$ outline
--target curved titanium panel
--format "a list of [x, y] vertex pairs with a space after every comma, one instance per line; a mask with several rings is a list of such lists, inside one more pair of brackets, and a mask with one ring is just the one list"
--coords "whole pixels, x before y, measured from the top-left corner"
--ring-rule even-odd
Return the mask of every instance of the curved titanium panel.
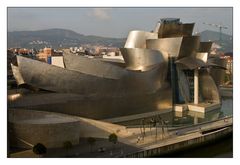
[[30, 59], [19, 56], [17, 56], [18, 66], [20, 74], [21, 73], [24, 83], [36, 87], [50, 91], [60, 92], [65, 93], [74, 93], [83, 94], [87, 96], [91, 96], [94, 95], [103, 97], [104, 96], [118, 96], [131, 95], [148, 94], [153, 93], [160, 89], [165, 87], [166, 83], [166, 77], [167, 69], [164, 63], [160, 63], [155, 67], [143, 72], [126, 70], [123, 68], [127, 74], [118, 80], [108, 79], [104, 78], [81, 73], [76, 71], [68, 70], [64, 68], [57, 67], [46, 63]]
[[148, 70], [149, 66], [152, 66], [159, 63], [163, 63], [164, 61], [163, 57], [161, 52], [157, 50], [144, 49], [134, 48], [120, 48], [120, 50], [123, 56], [126, 66], [129, 70], [139, 70], [144, 71]]
[[185, 102], [188, 103], [190, 102], [190, 90], [189, 81], [188, 81], [186, 76], [183, 71], [179, 68], [177, 66], [178, 80], [179, 89], [181, 93], [181, 94], [183, 97]]
[[203, 61], [205, 63], [207, 63], [208, 57], [208, 53], [206, 52], [197, 52], [196, 54], [196, 58]]
[[152, 49], [161, 51], [162, 52], [166, 52], [164, 53], [168, 55], [166, 56], [165, 54], [164, 59], [167, 60], [168, 60], [168, 56], [178, 56], [180, 51], [181, 45], [183, 38], [184, 37], [179, 37], [175, 38], [168, 38], [154, 39], [150, 39], [146, 41], [146, 46], [148, 49]]
[[86, 74], [91, 75], [102, 78], [113, 79], [119, 79], [127, 74], [127, 71], [120, 67], [100, 60], [101, 59], [92, 59], [85, 57], [72, 54], [68, 54], [64, 53], [64, 62], [66, 69], [77, 71]]
[[159, 50], [162, 52], [167, 52], [170, 56], [177, 57], [178, 59], [189, 56], [193, 56], [196, 52], [199, 46], [199, 36], [191, 36], [187, 37], [179, 37], [169, 38], [151, 39], [147, 40], [147, 46], [145, 46], [149, 49], [154, 49]]
[[158, 21], [153, 31], [154, 33], [158, 33], [159, 29], [161, 25], [160, 21], [159, 23]]
[[125, 44], [124, 48], [146, 48], [146, 40], [149, 39], [156, 39], [158, 38], [158, 34], [156, 33], [147, 32], [143, 31], [131, 31], [129, 34]]
[[17, 58], [19, 70], [22, 75], [24, 82], [29, 85], [43, 89], [51, 91], [69, 93], [76, 93], [87, 94], [85, 95], [92, 93], [92, 94], [100, 92], [103, 90], [108, 90], [107, 86], [114, 82], [112, 81], [114, 80], [101, 78], [89, 75], [84, 74], [74, 71], [68, 70], [64, 68], [62, 68], [42, 62], [26, 58], [19, 56], [17, 56]]
[[178, 66], [179, 68], [184, 69], [188, 69], [192, 70], [197, 68], [200, 67], [205, 67], [206, 65], [203, 61], [192, 57], [187, 57], [180, 59], [175, 62]]
[[193, 31], [194, 25], [194, 23], [186, 24], [170, 23], [168, 24], [161, 24], [158, 32], [158, 37], [161, 38], [177, 37], [184, 36], [191, 36]]
[[19, 70], [18, 66], [16, 66], [11, 63], [11, 66], [13, 74], [16, 80], [18, 85], [20, 85], [25, 83], [21, 74]]
[[197, 51], [199, 47], [200, 41], [200, 37], [198, 36], [191, 36], [187, 37], [183, 37], [183, 39], [181, 47], [179, 54], [178, 59], [185, 57], [192, 56], [194, 56]]
[[211, 49], [212, 45], [212, 42], [200, 42], [199, 50], [197, 51], [202, 52], [208, 52], [209, 53]]
[[[210, 74], [214, 80], [217, 85], [217, 86], [222, 85], [224, 85], [226, 71], [222, 69], [212, 67], [212, 68], [209, 69]], [[209, 58], [208, 61], [208, 63], [211, 63], [221, 67], [226, 68], [226, 59], [214, 58]]]
[[220, 103], [220, 97], [218, 89], [213, 79], [210, 75], [206, 69], [202, 69], [200, 70], [199, 71], [199, 84], [201, 84], [199, 90], [200, 88], [200, 92], [203, 98], [203, 100], [210, 101], [208, 102]]
[[226, 69], [226, 68], [220, 65], [213, 63], [209, 61], [208, 62], [207, 56], [208, 58], [208, 53], [197, 53], [196, 55], [196, 59], [195, 57], [185, 57], [176, 61], [175, 63], [182, 69], [194, 69], [199, 67], [200, 68], [208, 68], [222, 70]]

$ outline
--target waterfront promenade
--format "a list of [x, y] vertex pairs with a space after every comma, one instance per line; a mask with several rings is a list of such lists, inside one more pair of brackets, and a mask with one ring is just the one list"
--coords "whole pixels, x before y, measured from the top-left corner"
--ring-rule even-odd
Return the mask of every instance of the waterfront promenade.
[[[68, 150], [64, 149], [49, 149], [47, 153], [42, 157], [97, 157], [101, 158], [108, 157], [148, 157], [153, 156], [159, 154], [163, 154], [194, 145], [198, 145], [214, 139], [222, 137], [228, 134], [232, 133], [232, 117], [225, 117], [225, 118], [210, 122], [203, 123], [195, 125], [178, 128], [157, 127], [157, 132], [155, 128], [145, 127], [145, 136], [142, 128], [137, 127], [135, 128], [122, 128], [127, 130], [121, 130], [121, 132], [128, 132], [128, 135], [119, 138], [117, 144], [108, 143], [108, 139], [97, 139], [95, 144], [90, 151], [90, 145], [86, 141], [86, 139], [84, 139], [77, 145]], [[11, 154], [10, 157], [38, 157], [30, 150], [19, 152], [20, 153]], [[100, 153], [99, 148], [103, 147], [105, 151]]]

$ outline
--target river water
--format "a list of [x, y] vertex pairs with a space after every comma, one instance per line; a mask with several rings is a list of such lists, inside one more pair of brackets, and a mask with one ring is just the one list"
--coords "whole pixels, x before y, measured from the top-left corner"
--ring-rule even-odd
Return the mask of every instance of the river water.
[[[202, 146], [197, 147], [188, 149], [189, 150], [179, 151], [168, 155], [160, 156], [163, 157], [167, 157], [186, 158], [232, 158], [233, 156], [233, 137], [234, 136], [230, 135], [226, 137], [210, 143], [206, 144]], [[231, 98], [223, 98], [222, 101], [222, 106], [220, 110], [220, 111], [213, 112], [215, 113], [215, 116], [220, 118], [225, 116], [229, 116], [233, 114], [233, 99]], [[208, 117], [210, 116], [214, 116], [214, 115], [210, 114], [211, 115], [207, 115], [208, 120], [214, 118]], [[207, 120], [205, 119], [207, 118], [203, 119], [201, 120]]]
[[185, 113], [179, 113], [175, 112], [173, 118], [173, 125], [179, 126], [183, 125], [187, 125], [196, 124], [209, 121], [213, 121], [226, 116], [231, 116], [233, 113], [233, 102], [232, 98], [222, 98], [222, 105], [220, 109], [213, 110], [209, 112], [205, 113], [203, 113], [193, 112], [189, 111], [184, 114]]

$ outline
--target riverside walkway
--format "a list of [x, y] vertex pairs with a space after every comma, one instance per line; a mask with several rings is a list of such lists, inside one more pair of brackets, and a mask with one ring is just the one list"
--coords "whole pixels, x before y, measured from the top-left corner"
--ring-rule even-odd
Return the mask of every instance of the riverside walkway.
[[[91, 151], [88, 143], [84, 142], [72, 148], [67, 151], [64, 149], [49, 149], [47, 153], [42, 157], [102, 157], [100, 158], [109, 157], [148, 157], [167, 153], [193, 145], [199, 144], [200, 145], [205, 142], [219, 138], [228, 134], [232, 133], [233, 117], [226, 117], [225, 118], [214, 121], [179, 128], [163, 127], [152, 128], [146, 127], [144, 136], [143, 128], [126, 128], [128, 132], [132, 133], [131, 135], [123, 137], [124, 138], [119, 137], [118, 143], [114, 145], [107, 140], [109, 139], [101, 139], [97, 140], [95, 145], [93, 146]], [[11, 154], [10, 157], [36, 157], [36, 155], [30, 150], [19, 152], [20, 153]], [[105, 151], [101, 153], [98, 149], [104, 147]]]
[[226, 117], [226, 118], [211, 122], [208, 122], [191, 126], [184, 127], [180, 128], [169, 129], [167, 133], [164, 134], [166, 135], [160, 134], [160, 138], [153, 140], [155, 139], [150, 137], [152, 136], [146, 136], [146, 138], [144, 138], [144, 142], [138, 144], [139, 148], [139, 150], [135, 152], [129, 153], [124, 156], [129, 157], [146, 157], [153, 156], [159, 154], [163, 154], [174, 151], [178, 149], [182, 149], [185, 147], [190, 147], [188, 146], [204, 143], [210, 140], [213, 140], [230, 133], [232, 132], [232, 117]]

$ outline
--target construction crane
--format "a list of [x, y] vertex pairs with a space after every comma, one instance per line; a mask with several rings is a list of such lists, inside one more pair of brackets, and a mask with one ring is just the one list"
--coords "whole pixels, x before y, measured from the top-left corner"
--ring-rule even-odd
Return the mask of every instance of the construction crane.
[[212, 24], [203, 22], [203, 24], [210, 25], [208, 26], [213, 26], [219, 28], [219, 40], [221, 43], [222, 39], [222, 29], [228, 29], [228, 27], [217, 24]]

